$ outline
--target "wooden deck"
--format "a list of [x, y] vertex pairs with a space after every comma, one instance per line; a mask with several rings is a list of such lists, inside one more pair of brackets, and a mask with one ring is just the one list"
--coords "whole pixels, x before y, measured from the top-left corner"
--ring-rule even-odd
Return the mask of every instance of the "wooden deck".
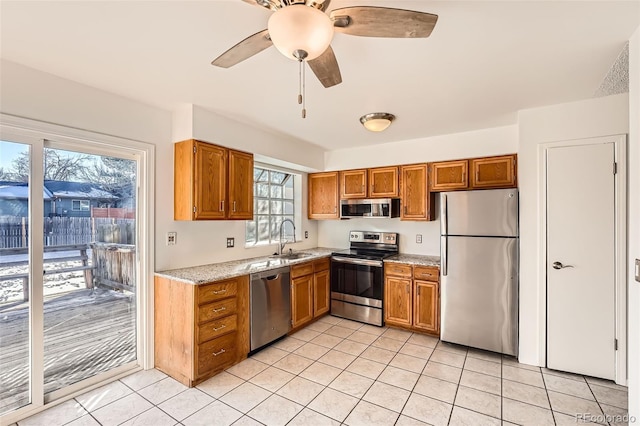
[[[136, 359], [135, 312], [135, 301], [132, 294], [97, 288], [80, 290], [46, 297], [44, 311], [44, 332], [45, 394]], [[28, 304], [23, 302], [0, 304], [0, 414], [29, 403], [29, 331]]]

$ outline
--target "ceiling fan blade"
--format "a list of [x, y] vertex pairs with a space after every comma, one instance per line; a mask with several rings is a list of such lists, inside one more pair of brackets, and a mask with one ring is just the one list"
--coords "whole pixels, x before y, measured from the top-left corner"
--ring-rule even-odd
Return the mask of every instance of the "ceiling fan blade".
[[272, 1], [263, 1], [259, 2], [255, 0], [243, 0], [243, 1], [252, 5], [267, 9], [274, 11], [277, 10], [277, 4]]
[[228, 68], [257, 54], [269, 47], [273, 44], [266, 29], [265, 29], [246, 38], [229, 49], [212, 61], [212, 65], [224, 68]]
[[421, 12], [400, 9], [366, 6], [358, 6], [336, 9], [329, 14], [334, 22], [335, 31], [357, 36], [403, 38], [424, 38], [430, 35], [438, 19], [437, 15]]
[[318, 78], [325, 88], [331, 87], [341, 83], [342, 79], [339, 67], [332, 48], [329, 46], [321, 56], [308, 62], [309, 66], [316, 76]]

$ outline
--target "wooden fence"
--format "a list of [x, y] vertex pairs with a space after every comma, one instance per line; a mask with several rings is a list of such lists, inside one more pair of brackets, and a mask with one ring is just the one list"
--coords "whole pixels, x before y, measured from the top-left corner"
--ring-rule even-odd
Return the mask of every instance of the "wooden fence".
[[[45, 217], [44, 222], [44, 246], [50, 246], [80, 244], [87, 244], [93, 242], [100, 242], [124, 244], [135, 244], [135, 219], [129, 219], [79, 217]], [[26, 217], [1, 216], [0, 221], [0, 248], [16, 248], [28, 246], [29, 225]]]
[[131, 219], [135, 219], [135, 210], [131, 209], [123, 208], [116, 208], [108, 207], [104, 208], [92, 207], [91, 210], [91, 217], [96, 218], [108, 218]]
[[97, 285], [106, 286], [111, 288], [133, 292], [135, 291], [135, 270], [136, 254], [134, 245], [121, 244], [91, 243], [92, 253], [92, 257], [95, 274], [94, 275]]

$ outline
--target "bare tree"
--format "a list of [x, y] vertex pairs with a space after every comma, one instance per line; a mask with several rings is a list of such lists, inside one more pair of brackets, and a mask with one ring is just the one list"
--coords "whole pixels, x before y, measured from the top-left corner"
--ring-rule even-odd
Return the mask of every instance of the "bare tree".
[[[84, 170], [89, 162], [91, 156], [82, 154], [74, 155], [65, 155], [56, 150], [44, 148], [44, 176], [45, 180], [54, 180], [71, 181], [82, 176]], [[30, 172], [31, 162], [30, 156], [28, 152], [22, 152], [13, 161], [10, 169], [4, 173], [11, 176], [13, 181], [28, 182]]]

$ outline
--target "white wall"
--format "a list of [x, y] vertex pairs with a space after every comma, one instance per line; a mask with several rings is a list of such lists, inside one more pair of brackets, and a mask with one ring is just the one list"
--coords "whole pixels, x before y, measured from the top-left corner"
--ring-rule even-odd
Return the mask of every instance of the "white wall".
[[628, 187], [629, 195], [628, 205], [629, 213], [629, 239], [629, 310], [628, 314], [629, 332], [628, 352], [629, 364], [628, 368], [629, 380], [629, 414], [640, 420], [640, 283], [634, 280], [634, 259], [640, 259], [640, 26], [630, 40], [629, 47], [630, 51], [629, 72], [630, 77], [629, 92], [629, 149], [628, 154], [629, 162], [629, 183]]
[[[161, 270], [263, 255], [273, 253], [275, 246], [244, 250], [245, 221], [177, 222], [173, 220], [173, 141], [195, 136], [232, 148], [253, 152], [254, 147], [260, 154], [256, 157], [263, 161], [290, 165], [300, 159], [298, 169], [322, 169], [323, 151], [315, 146], [296, 141], [289, 137], [264, 132], [191, 106], [182, 107], [174, 114], [87, 86], [3, 60], [0, 64], [0, 112], [22, 117], [150, 143], [156, 145], [155, 270]], [[294, 249], [317, 246], [317, 224], [306, 220], [306, 187], [302, 187], [303, 222], [302, 231], [309, 230], [309, 239], [297, 244]], [[165, 246], [165, 236], [168, 231], [178, 231], [177, 246]], [[235, 237], [236, 246], [232, 249], [226, 249], [226, 237]]]
[[[325, 154], [325, 170], [341, 170], [405, 164], [497, 155], [513, 153], [517, 151], [518, 127], [514, 125], [449, 135], [376, 145], [365, 147], [332, 151]], [[402, 221], [398, 218], [394, 219], [354, 219], [338, 221], [318, 221], [319, 246], [341, 248], [349, 247], [348, 236], [349, 230], [365, 230], [399, 232], [400, 236], [400, 252], [407, 253], [440, 256], [439, 234], [439, 217], [435, 221], [425, 222]], [[422, 235], [422, 244], [416, 244], [416, 234]]]
[[519, 111], [519, 120], [518, 178], [520, 191], [520, 335], [519, 361], [530, 364], [544, 365], [544, 300], [543, 295], [545, 271], [544, 262], [540, 255], [540, 242], [538, 191], [542, 177], [538, 175], [538, 145], [543, 143], [627, 133], [629, 117], [628, 112], [628, 94], [617, 95], [539, 108]]

